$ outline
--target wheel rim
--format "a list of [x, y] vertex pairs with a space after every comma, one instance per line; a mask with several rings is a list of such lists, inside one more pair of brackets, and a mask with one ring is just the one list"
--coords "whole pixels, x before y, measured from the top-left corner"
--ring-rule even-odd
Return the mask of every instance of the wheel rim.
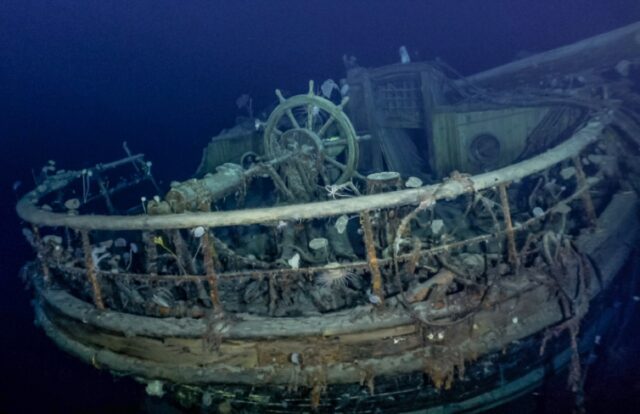
[[333, 173], [328, 175], [330, 180], [324, 185], [340, 184], [350, 180], [356, 170], [358, 159], [358, 150], [356, 134], [351, 122], [343, 110], [349, 98], [344, 98], [339, 105], [313, 93], [314, 83], [310, 80], [308, 93], [294, 96], [285, 99], [279, 90], [275, 90], [280, 103], [272, 112], [267, 121], [264, 134], [264, 145], [266, 154], [271, 160], [288, 152], [287, 148], [283, 148], [283, 143], [290, 144], [292, 137], [302, 137], [304, 141], [311, 140], [319, 152], [319, 157], [325, 169]]

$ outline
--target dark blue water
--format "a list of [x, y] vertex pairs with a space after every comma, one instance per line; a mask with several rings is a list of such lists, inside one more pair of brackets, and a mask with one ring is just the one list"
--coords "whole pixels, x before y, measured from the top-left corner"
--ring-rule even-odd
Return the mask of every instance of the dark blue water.
[[[0, 222], [0, 286], [0, 412], [135, 412], [141, 410], [141, 388], [129, 380], [114, 380], [108, 373], [96, 371], [57, 350], [38, 328], [34, 327], [29, 293], [24, 291], [17, 275], [19, 266], [32, 255], [20, 232], [20, 224], [13, 211], [16, 198], [11, 185], [19, 179], [25, 188], [31, 186], [31, 169], [38, 170], [49, 158], [57, 161], [59, 168], [79, 168], [122, 156], [121, 142], [126, 141], [134, 152], [141, 151], [154, 161], [155, 174], [163, 181], [187, 178], [197, 167], [203, 146], [222, 128], [232, 126], [238, 113], [234, 100], [243, 93], [252, 95], [255, 109], [274, 103], [273, 89], [304, 92], [308, 81], [343, 77], [342, 54], [355, 55], [362, 66], [378, 66], [398, 61], [398, 46], [406, 45], [414, 60], [442, 59], [466, 75], [512, 60], [520, 51], [543, 51], [640, 20], [640, 3], [636, 0], [554, 0], [332, 1], [191, 1], [141, 0], [136, 2], [3, 0], [0, 4]], [[639, 390], [637, 342], [634, 337], [611, 358], [629, 371], [617, 376], [605, 368], [595, 372], [604, 379], [594, 389], [603, 400], [625, 406]], [[563, 412], [566, 394], [549, 392], [524, 403], [524, 410]], [[599, 402], [591, 405], [599, 412], [607, 407]]]

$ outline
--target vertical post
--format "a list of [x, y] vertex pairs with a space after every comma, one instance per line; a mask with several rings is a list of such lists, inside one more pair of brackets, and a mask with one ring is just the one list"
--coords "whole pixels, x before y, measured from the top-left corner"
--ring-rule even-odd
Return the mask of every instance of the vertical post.
[[362, 73], [362, 83], [364, 99], [364, 104], [366, 113], [367, 125], [372, 137], [371, 154], [372, 170], [379, 171], [383, 169], [383, 155], [380, 149], [381, 139], [382, 141], [381, 129], [377, 121], [377, 116], [374, 98], [374, 93], [372, 83], [368, 72], [365, 69]]
[[149, 231], [142, 232], [142, 240], [144, 245], [145, 253], [145, 268], [147, 274], [153, 275], [158, 275], [157, 256], [157, 252], [156, 245], [154, 242], [154, 233]]
[[275, 314], [277, 302], [276, 281], [276, 276], [273, 274], [269, 274], [268, 277], [269, 299], [269, 303], [268, 307], [269, 313], [273, 317]]
[[360, 216], [368, 263], [372, 276], [372, 293], [380, 299], [380, 305], [384, 304], [384, 295], [382, 283], [382, 278], [375, 250], [375, 247], [373, 235], [373, 231], [369, 214], [367, 211], [362, 211]]
[[210, 290], [209, 294], [214, 312], [221, 312], [222, 308], [219, 297], [217, 282], [217, 278], [214, 265], [214, 247], [210, 240], [209, 229], [206, 230], [201, 239], [204, 259], [204, 264], [206, 275]]
[[175, 229], [170, 232], [175, 248], [175, 253], [178, 259], [180, 266], [185, 269], [185, 273], [196, 275], [195, 267], [188, 249], [183, 237], [182, 236], [179, 229]]
[[507, 193], [506, 188], [506, 184], [503, 183], [498, 186], [500, 199], [506, 228], [506, 233], [508, 245], [508, 256], [510, 264], [517, 270], [518, 264], [518, 258], [516, 248], [514, 233], [510, 211], [509, 202]]
[[81, 232], [81, 236], [87, 276], [92, 288], [95, 307], [101, 310], [105, 309], [100, 288], [92, 255], [92, 250], [90, 242], [88, 230], [84, 229], [79, 232]]
[[597, 222], [597, 217], [591, 196], [587, 186], [586, 176], [582, 167], [581, 161], [579, 156], [574, 156], [572, 159], [574, 166], [576, 170], [576, 179], [579, 190], [585, 188], [585, 190], [581, 192], [581, 197], [586, 214], [589, 226], [595, 226]]
[[36, 246], [36, 252], [40, 260], [42, 268], [44, 282], [47, 287], [50, 283], [51, 278], [50, 274], [50, 270], [47, 264], [47, 260], [43, 252], [42, 239], [40, 235], [39, 229], [36, 225], [32, 225], [32, 230], [34, 235]]
[[109, 191], [104, 182], [101, 175], [101, 169], [97, 168], [94, 172], [96, 176], [100, 191], [105, 201], [106, 205], [108, 209], [111, 214], [115, 214], [116, 212], [115, 208], [110, 197]]
[[426, 142], [427, 153], [424, 158], [428, 161], [430, 169], [433, 169], [434, 162], [433, 143], [432, 139], [433, 135], [432, 112], [435, 106], [435, 101], [433, 91], [433, 80], [428, 71], [420, 71], [420, 81], [423, 109], [423, 118], [424, 138]]

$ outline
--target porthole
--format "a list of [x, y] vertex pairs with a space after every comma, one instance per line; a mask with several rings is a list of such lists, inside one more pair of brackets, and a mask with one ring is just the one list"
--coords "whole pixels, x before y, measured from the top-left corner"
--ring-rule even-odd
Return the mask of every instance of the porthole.
[[488, 167], [496, 165], [500, 159], [501, 151], [501, 147], [499, 139], [494, 135], [487, 133], [483, 133], [474, 137], [471, 141], [469, 148], [469, 156], [473, 162], [484, 167]]

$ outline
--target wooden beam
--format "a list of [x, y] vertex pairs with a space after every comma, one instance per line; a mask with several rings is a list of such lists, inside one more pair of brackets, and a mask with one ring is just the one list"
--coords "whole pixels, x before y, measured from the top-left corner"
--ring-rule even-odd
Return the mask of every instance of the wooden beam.
[[487, 70], [457, 81], [462, 86], [467, 83], [499, 89], [507, 89], [512, 87], [516, 84], [522, 84], [538, 80], [544, 75], [576, 73], [592, 68], [613, 66], [623, 59], [637, 59], [640, 55], [640, 21], [630, 25], [565, 46], [561, 47]]

